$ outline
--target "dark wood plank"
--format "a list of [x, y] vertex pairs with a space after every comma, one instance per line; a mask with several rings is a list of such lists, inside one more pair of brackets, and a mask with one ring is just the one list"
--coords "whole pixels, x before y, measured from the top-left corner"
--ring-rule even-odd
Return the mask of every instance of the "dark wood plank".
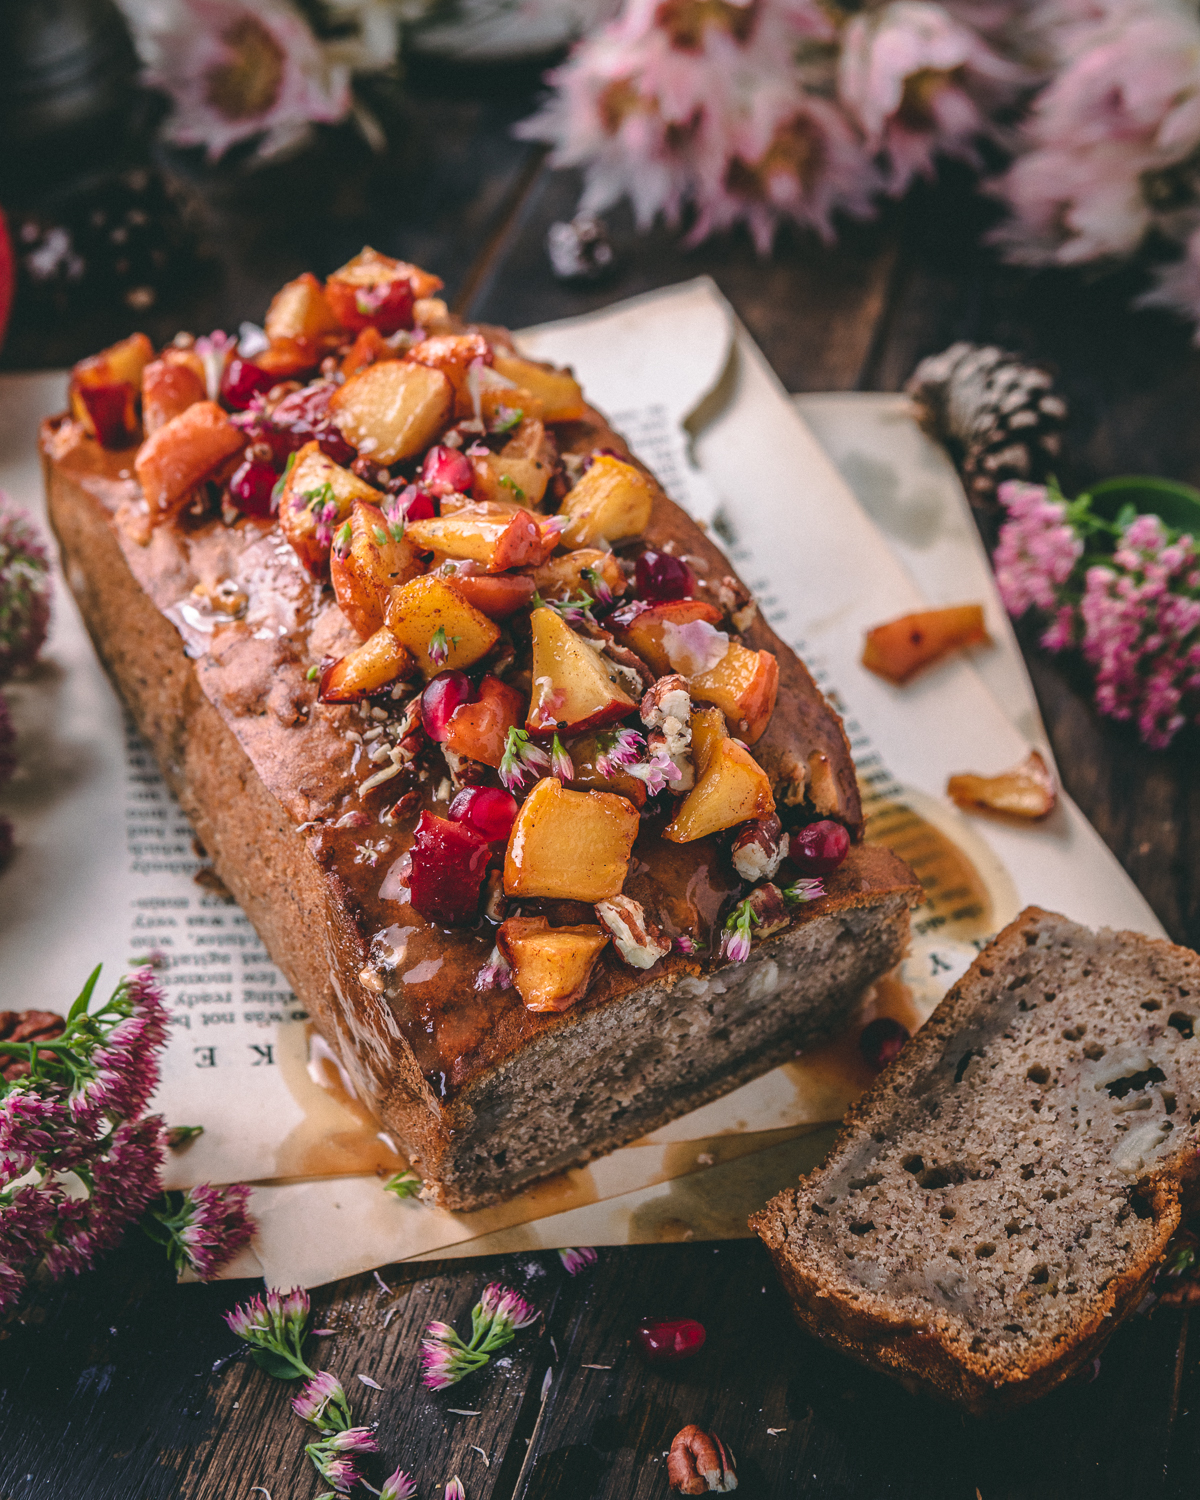
[[622, 205], [607, 216], [617, 259], [614, 273], [599, 286], [567, 286], [552, 280], [543, 244], [550, 223], [572, 217], [581, 191], [578, 173], [546, 170], [539, 178], [502, 243], [493, 268], [468, 306], [471, 317], [517, 328], [589, 311], [615, 301], [703, 274], [711, 275], [741, 316], [790, 390], [844, 389], [855, 385], [872, 349], [875, 331], [889, 293], [897, 249], [891, 225], [849, 226], [837, 247], [824, 247], [813, 237], [784, 233], [771, 259], [759, 258], [744, 233], [720, 237], [689, 251], [678, 234], [660, 226], [644, 235], [636, 235], [628, 208]]
[[[1070, 1495], [1102, 1500], [1161, 1495], [1179, 1329], [1178, 1314], [1136, 1320], [1113, 1339], [1096, 1380], [1070, 1385], [1031, 1407], [1000, 1419], [980, 1422], [907, 1393], [820, 1346], [795, 1328], [765, 1253], [756, 1243], [603, 1250], [586, 1299], [558, 1341], [562, 1353], [527, 1483], [513, 1500], [659, 1499], [666, 1493], [664, 1453], [676, 1431], [690, 1421], [718, 1433], [736, 1454], [741, 1489], [749, 1495], [825, 1497], [971, 1497], [977, 1489], [986, 1500], [1061, 1500]], [[647, 1366], [629, 1343], [636, 1322], [645, 1312], [701, 1318], [709, 1336], [701, 1355], [676, 1365]]]

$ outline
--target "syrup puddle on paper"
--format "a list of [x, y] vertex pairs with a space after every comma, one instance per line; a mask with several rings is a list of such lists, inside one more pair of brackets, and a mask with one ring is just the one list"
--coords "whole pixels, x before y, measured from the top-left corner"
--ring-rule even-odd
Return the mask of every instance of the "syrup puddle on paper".
[[388, 1177], [404, 1168], [404, 1159], [382, 1134], [381, 1125], [351, 1091], [331, 1050], [310, 1024], [280, 1028], [278, 1054], [281, 1075], [304, 1115], [278, 1146], [274, 1177], [286, 1179], [327, 1176], [375, 1174]]

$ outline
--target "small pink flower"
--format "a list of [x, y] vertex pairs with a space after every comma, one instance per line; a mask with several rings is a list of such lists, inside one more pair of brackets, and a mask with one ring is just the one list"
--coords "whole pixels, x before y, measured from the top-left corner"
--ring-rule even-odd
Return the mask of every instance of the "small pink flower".
[[184, 1198], [181, 1211], [186, 1217], [185, 1225], [178, 1231], [178, 1239], [191, 1265], [201, 1280], [209, 1280], [249, 1242], [256, 1227], [247, 1210], [250, 1188], [240, 1184], [219, 1188], [204, 1183], [189, 1190]]
[[572, 1248], [559, 1248], [558, 1253], [564, 1266], [570, 1275], [574, 1276], [596, 1264], [598, 1258], [596, 1250], [591, 1247], [576, 1247]]
[[444, 1500], [466, 1500], [464, 1487], [457, 1474], [446, 1484], [444, 1496]]
[[613, 777], [619, 769], [630, 767], [640, 760], [646, 743], [642, 735], [628, 728], [623, 728], [615, 733], [601, 736], [598, 742], [601, 747], [595, 761], [596, 768], [602, 776]]
[[497, 946], [493, 948], [487, 963], [481, 968], [474, 982], [474, 989], [481, 993], [494, 989], [505, 990], [512, 986], [512, 969]]
[[298, 1396], [291, 1402], [294, 1412], [303, 1420], [321, 1428], [326, 1425], [326, 1415], [331, 1405], [339, 1409], [346, 1409], [348, 1405], [344, 1390], [340, 1382], [329, 1371], [320, 1371], [305, 1385]]
[[573, 780], [575, 773], [573, 763], [570, 756], [563, 746], [557, 733], [552, 737], [551, 756], [551, 774], [563, 782]]
[[341, 1430], [331, 1435], [326, 1441], [326, 1447], [337, 1452], [376, 1453], [380, 1450], [375, 1435], [368, 1427], [354, 1427]]
[[414, 1500], [417, 1495], [417, 1486], [409, 1474], [398, 1468], [393, 1474], [386, 1479], [379, 1493], [379, 1500]]
[[496, 1324], [502, 1324], [514, 1330], [525, 1328], [537, 1320], [539, 1313], [515, 1291], [497, 1282], [486, 1285], [479, 1304], [484, 1316], [492, 1318]]

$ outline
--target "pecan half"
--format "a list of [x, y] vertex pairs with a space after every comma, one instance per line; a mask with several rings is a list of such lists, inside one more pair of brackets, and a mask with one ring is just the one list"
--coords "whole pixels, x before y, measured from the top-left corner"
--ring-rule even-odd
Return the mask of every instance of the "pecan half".
[[483, 912], [488, 919], [497, 923], [503, 922], [507, 913], [507, 901], [503, 889], [503, 873], [499, 870], [490, 870], [485, 878]]
[[772, 878], [778, 870], [789, 849], [789, 835], [783, 831], [779, 818], [773, 815], [764, 819], [754, 820], [743, 825], [734, 840], [731, 850], [732, 863], [739, 876], [747, 881], [754, 882]]
[[732, 1455], [715, 1434], [707, 1433], [694, 1424], [688, 1424], [677, 1433], [672, 1443], [667, 1462], [668, 1481], [672, 1489], [682, 1494], [697, 1495], [709, 1492], [729, 1493], [737, 1488], [736, 1468]]
[[[50, 1041], [65, 1030], [65, 1019], [56, 1013], [38, 1010], [27, 1010], [22, 1012], [0, 1011], [0, 1040], [13, 1042]], [[6, 1082], [12, 1082], [29, 1074], [29, 1063], [24, 1059], [0, 1052], [0, 1075]]]
[[781, 891], [775, 884], [768, 882], [751, 892], [746, 899], [757, 920], [754, 926], [754, 939], [764, 938], [789, 926], [791, 915]]
[[671, 790], [676, 793], [690, 790], [694, 784], [694, 770], [691, 757], [690, 692], [685, 678], [678, 674], [667, 674], [655, 681], [642, 696], [639, 710], [642, 721], [649, 731], [651, 742], [658, 736], [662, 748], [681, 774], [671, 782]]
[[634, 968], [647, 969], [671, 951], [671, 942], [654, 922], [649, 919], [640, 903], [623, 894], [595, 904], [595, 911], [598, 921], [610, 934], [621, 957]]

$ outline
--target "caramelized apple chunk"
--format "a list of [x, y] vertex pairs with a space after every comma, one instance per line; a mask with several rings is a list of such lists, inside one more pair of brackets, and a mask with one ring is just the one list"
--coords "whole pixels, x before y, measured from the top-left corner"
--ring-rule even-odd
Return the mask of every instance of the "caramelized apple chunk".
[[504, 866], [504, 890], [508, 896], [568, 899], [593, 903], [619, 894], [626, 878], [640, 819], [636, 809], [626, 798], [610, 793], [569, 791], [554, 777], [539, 780], [524, 802], [509, 837]]
[[753, 819], [772, 817], [776, 809], [769, 778], [744, 746], [728, 737], [720, 709], [710, 708], [694, 712], [691, 720], [696, 781], [662, 835], [671, 842], [687, 843]]
[[206, 399], [207, 391], [202, 361], [192, 351], [168, 349], [160, 358], [148, 362], [142, 373], [142, 416], [145, 433], [149, 436], [191, 406]]
[[[668, 649], [668, 626], [672, 631], [698, 623], [708, 626], [711, 631], [722, 619], [720, 609], [706, 602], [693, 598], [655, 604], [639, 610], [634, 606], [616, 612], [608, 622], [620, 644], [634, 651], [650, 668], [656, 677], [683, 671], [672, 659], [672, 651]], [[678, 638], [673, 638], [670, 644], [677, 656], [679, 649]], [[686, 663], [690, 668], [699, 665], [696, 660]]]
[[554, 447], [548, 440], [542, 422], [525, 418], [513, 436], [498, 453], [476, 454], [470, 458], [473, 475], [471, 495], [478, 501], [507, 501], [534, 508], [540, 504], [554, 470]]
[[382, 493], [328, 457], [314, 439], [300, 448], [286, 471], [279, 493], [278, 517], [281, 530], [303, 564], [314, 577], [322, 577], [329, 562], [334, 533], [347, 519], [356, 500], [375, 505], [384, 499]]
[[380, 627], [362, 645], [326, 668], [321, 677], [319, 695], [322, 702], [344, 703], [358, 701], [379, 691], [400, 679], [416, 675], [417, 668], [412, 656], [395, 638], [386, 627]]
[[653, 503], [653, 491], [649, 481], [633, 464], [606, 454], [598, 454], [564, 500], [560, 512], [567, 522], [561, 545], [570, 548], [589, 546], [602, 540], [611, 543], [641, 535], [649, 524]]
[[454, 711], [447, 725], [445, 744], [454, 753], [475, 762], [497, 768], [503, 760], [509, 728], [518, 727], [524, 715], [525, 699], [519, 691], [489, 673], [481, 679], [476, 701], [460, 704]]
[[588, 593], [592, 598], [607, 602], [603, 591], [614, 597], [624, 594], [627, 586], [625, 576], [613, 554], [593, 548], [580, 548], [564, 554], [548, 558], [545, 562], [532, 569], [532, 578], [537, 591], [543, 598], [557, 600], [582, 592]]
[[432, 575], [424, 575], [392, 590], [386, 609], [387, 625], [399, 642], [412, 652], [427, 680], [445, 670], [464, 670], [487, 654], [499, 638], [499, 628], [443, 579]]
[[1041, 753], [1033, 749], [1023, 762], [1011, 769], [993, 776], [964, 773], [952, 775], [947, 782], [947, 795], [960, 807], [969, 811], [981, 810], [1023, 820], [1037, 820], [1048, 816], [1057, 803], [1057, 794], [1054, 779]]
[[869, 670], [897, 685], [903, 685], [919, 671], [955, 650], [977, 645], [991, 644], [984, 622], [982, 605], [965, 604], [909, 614], [867, 631], [861, 661]]
[[532, 733], [574, 734], [605, 726], [629, 715], [638, 705], [622, 688], [617, 670], [591, 643], [578, 636], [552, 608], [536, 608], [530, 616], [533, 645], [532, 668], [532, 696], [525, 727]]
[[475, 405], [467, 375], [474, 363], [484, 367], [491, 363], [492, 351], [486, 340], [478, 332], [453, 335], [440, 335], [427, 338], [412, 346], [405, 355], [405, 359], [441, 372], [449, 381], [454, 393], [454, 415], [458, 420], [475, 416]]
[[512, 969], [514, 983], [528, 1010], [542, 1012], [562, 1012], [585, 996], [596, 962], [609, 940], [608, 934], [598, 925], [590, 923], [552, 929], [545, 917], [509, 918], [497, 930], [497, 945]]
[[320, 283], [309, 271], [281, 287], [272, 300], [264, 322], [264, 330], [269, 340], [292, 339], [315, 340], [326, 334], [336, 333], [341, 325], [331, 306]]
[[389, 360], [371, 364], [354, 374], [336, 391], [328, 405], [332, 419], [346, 440], [363, 456], [384, 467], [418, 454], [432, 444], [452, 418], [453, 390], [446, 376], [438, 370], [400, 360]]
[[361, 252], [327, 279], [323, 293], [341, 327], [355, 331], [369, 325], [388, 335], [413, 326], [414, 301], [418, 297], [431, 295], [442, 287], [441, 280], [415, 267], [365, 247]]
[[331, 580], [338, 603], [354, 629], [365, 639], [384, 625], [385, 608], [392, 589], [425, 572], [418, 549], [412, 545], [402, 524], [389, 522], [380, 506], [363, 500], [354, 500], [350, 517], [336, 532], [330, 560]]
[[181, 508], [198, 485], [211, 476], [244, 448], [245, 438], [219, 406], [208, 400], [192, 405], [163, 425], [143, 443], [134, 462], [135, 473], [149, 507], [151, 525], [156, 525], [168, 519]]
[[737, 737], [752, 745], [762, 736], [773, 713], [778, 692], [779, 672], [777, 658], [767, 650], [751, 651], [736, 642], [730, 642], [724, 655], [714, 667], [689, 678], [689, 691], [695, 699], [711, 703], [720, 708]]
[[553, 423], [579, 421], [585, 414], [586, 409], [581, 388], [569, 370], [556, 369], [515, 356], [496, 352], [493, 363], [497, 372], [541, 400], [543, 421]]
[[546, 533], [530, 513], [520, 508], [511, 514], [484, 505], [470, 505], [445, 515], [415, 522], [408, 527], [409, 538], [417, 546], [446, 558], [474, 561], [488, 572], [499, 573], [515, 567], [535, 566], [549, 555], [557, 541], [553, 533]]
[[72, 414], [82, 425], [87, 433], [107, 448], [121, 448], [133, 444], [139, 436], [138, 403], [144, 369], [153, 358], [153, 349], [146, 335], [138, 333], [118, 342], [100, 353], [82, 360], [74, 366], [69, 387], [69, 397]]
[[534, 582], [528, 575], [520, 573], [492, 574], [471, 570], [471, 564], [459, 564], [454, 571], [445, 573], [448, 582], [476, 608], [493, 620], [498, 621], [505, 619], [531, 603], [535, 590]]

